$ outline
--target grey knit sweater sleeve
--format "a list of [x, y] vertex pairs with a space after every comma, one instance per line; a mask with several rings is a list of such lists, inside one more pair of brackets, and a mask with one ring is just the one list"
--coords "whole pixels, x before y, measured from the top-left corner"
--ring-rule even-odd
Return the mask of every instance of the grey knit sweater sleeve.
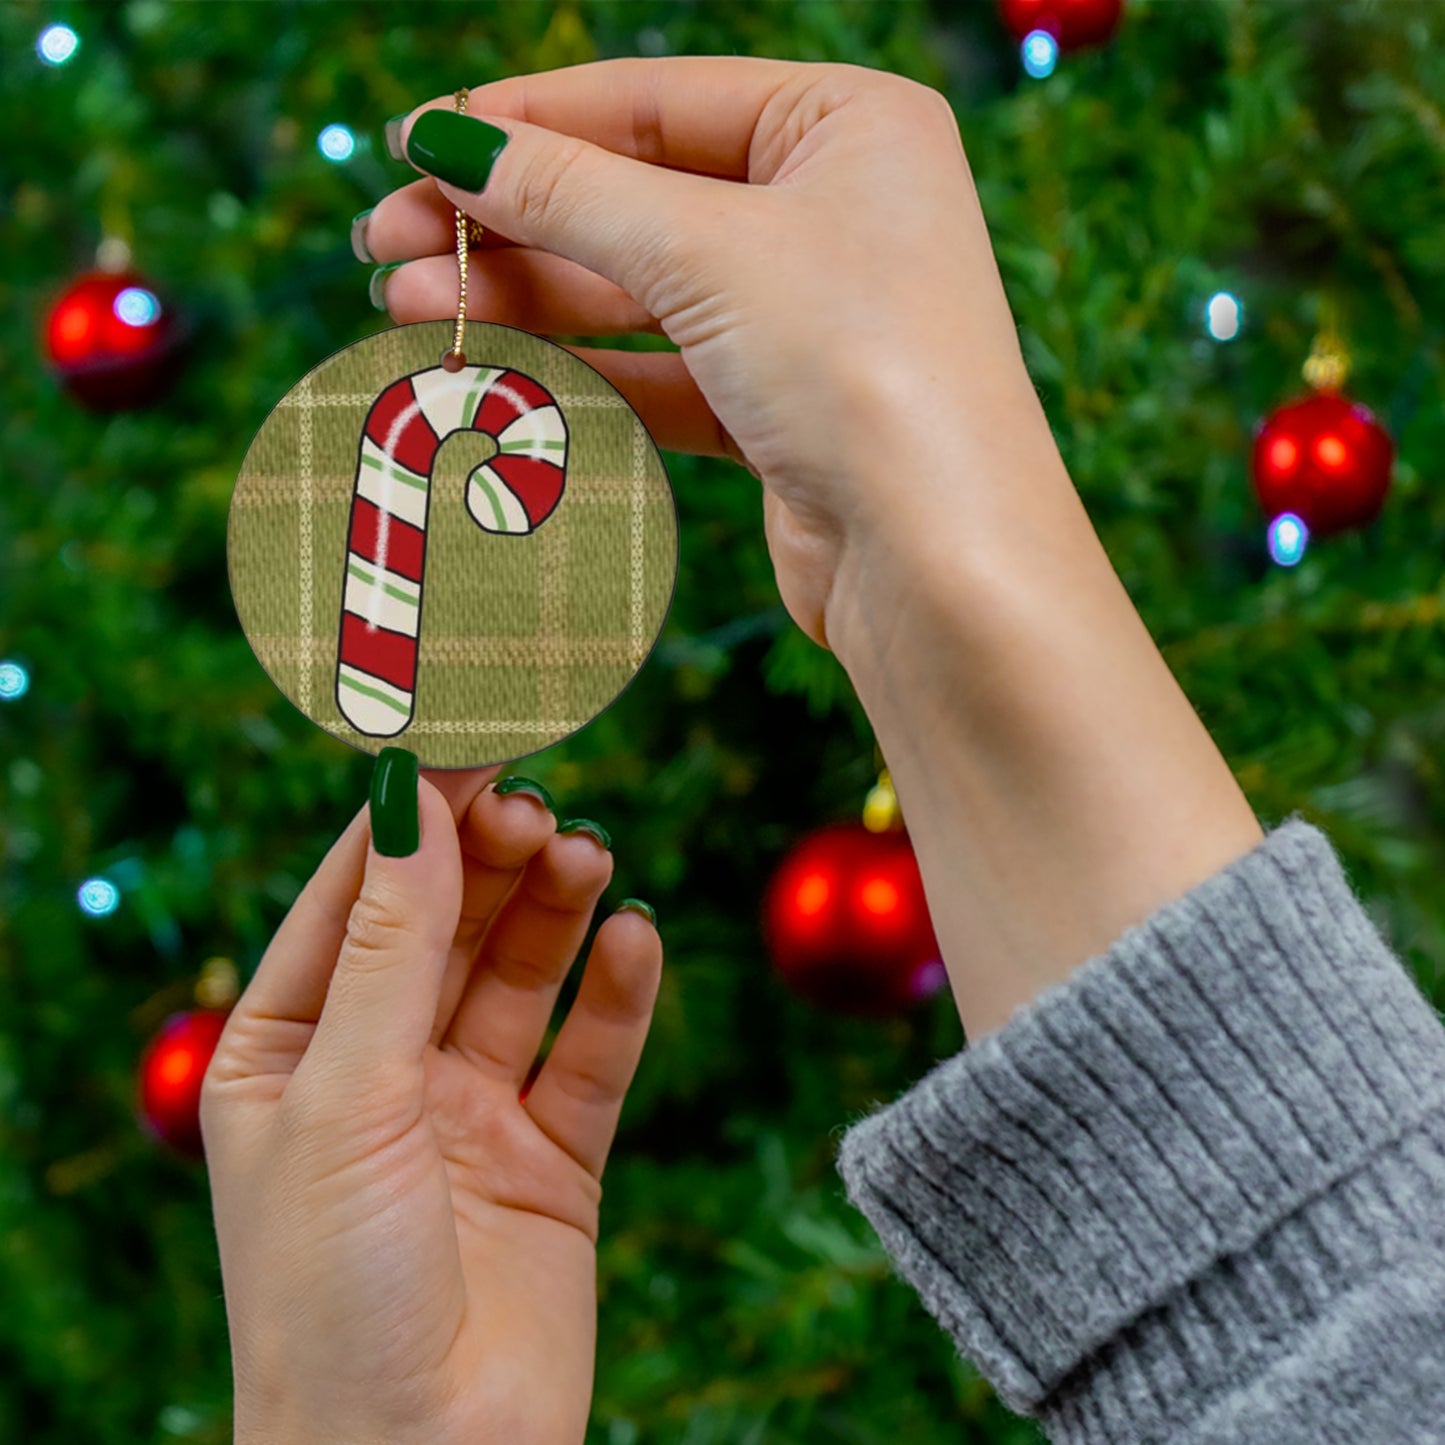
[[1041, 1416], [1050, 1439], [1068, 1445], [1156, 1442], [1385, 1445], [1445, 1441], [1445, 1028], [1358, 903], [1327, 835], [1294, 816], [1251, 851], [1133, 929], [991, 1035], [942, 1063], [900, 1099], [851, 1127], [838, 1158], [849, 1197], [877, 1230], [899, 1273], [1013, 1409]]

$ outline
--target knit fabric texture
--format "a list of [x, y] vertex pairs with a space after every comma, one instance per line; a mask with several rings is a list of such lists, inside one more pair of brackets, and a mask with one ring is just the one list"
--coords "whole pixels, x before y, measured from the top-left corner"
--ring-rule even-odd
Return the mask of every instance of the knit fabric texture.
[[993, 1033], [939, 1065], [901, 1098], [851, 1127], [837, 1161], [850, 1199], [876, 1229], [898, 1272], [1011, 1408], [1041, 1417], [1051, 1440], [1072, 1445], [1270, 1441], [1270, 1445], [1445, 1441], [1445, 1028], [1358, 902], [1328, 836], [1295, 815], [1239, 859], [1145, 920]]

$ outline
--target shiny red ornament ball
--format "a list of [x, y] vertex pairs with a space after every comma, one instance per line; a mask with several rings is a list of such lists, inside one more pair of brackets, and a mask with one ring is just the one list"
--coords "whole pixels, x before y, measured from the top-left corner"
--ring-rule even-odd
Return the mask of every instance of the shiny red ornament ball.
[[1014, 38], [1021, 42], [1034, 31], [1042, 30], [1052, 35], [1063, 52], [1107, 41], [1116, 29], [1122, 13], [1124, 0], [999, 0], [1000, 16]]
[[95, 410], [107, 411], [137, 408], [156, 400], [174, 378], [180, 332], [175, 316], [147, 281], [133, 272], [96, 271], [81, 276], [64, 291], [49, 312], [45, 326], [45, 349], [49, 362], [73, 397]]
[[820, 829], [802, 840], [784, 860], [768, 886], [763, 908], [763, 930], [776, 970], [795, 993], [833, 1012], [863, 1017], [898, 1014], [934, 995], [945, 985], [946, 975], [929, 915], [916, 859], [904, 830], [873, 833], [859, 823], [839, 823]]
[[1394, 452], [1392, 440], [1368, 408], [1333, 392], [1319, 392], [1279, 407], [1259, 426], [1253, 447], [1252, 470], [1254, 489], [1264, 511], [1270, 519], [1289, 511], [1302, 518], [1312, 535], [1327, 535], [1366, 526], [1378, 516], [1389, 489]]
[[204, 1155], [199, 1116], [201, 1086], [229, 1014], [229, 1010], [202, 1009], [172, 1015], [168, 1018], [143, 1054], [139, 1068], [139, 1118], [148, 1131], [181, 1153], [200, 1158]]

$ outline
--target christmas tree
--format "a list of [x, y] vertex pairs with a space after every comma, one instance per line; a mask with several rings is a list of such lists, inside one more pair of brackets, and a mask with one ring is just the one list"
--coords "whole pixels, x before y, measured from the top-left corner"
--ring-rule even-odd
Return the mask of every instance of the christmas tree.
[[[0, 1202], [0, 1439], [59, 1445], [232, 1439], [226, 1322], [204, 1168], [153, 1140], [136, 1121], [137, 1060], [214, 954], [236, 959], [243, 985], [296, 892], [366, 794], [371, 762], [297, 714], [258, 665], [236, 621], [225, 573], [226, 514], [243, 451], [277, 399], [329, 353], [383, 326], [347, 241], [351, 216], [415, 175], [385, 155], [383, 121], [461, 85], [613, 55], [740, 53], [879, 66], [936, 86], [953, 102], [1033, 374], [1080, 494], [1134, 602], [1267, 825], [1297, 810], [1328, 832], [1383, 930], [1438, 1005], [1445, 1001], [1445, 577], [1445, 404], [1445, 10], [1419, 4], [1132, 1], [1109, 42], [1075, 50], [1015, 39], [990, 3], [609, 3], [553, 5], [21, 3], [0, 9], [3, 460], [0, 492]], [[828, 822], [856, 818], [881, 761], [845, 673], [781, 608], [763, 538], [759, 483], [733, 464], [667, 454], [682, 527], [679, 584], [662, 638], [632, 687], [581, 733], [513, 766], [612, 831], [617, 868], [604, 911], [630, 893], [655, 903], [668, 960], [655, 1026], [607, 1174], [600, 1259], [601, 1329], [592, 1433], [597, 1445], [1035, 1441], [948, 1343], [847, 1201], [831, 1161], [840, 1127], [898, 1093], [964, 1042], [949, 994], [885, 1022], [831, 1014], [789, 993], [769, 965], [759, 912], [770, 877], [793, 844]], [[1300, 368], [1326, 331], [1348, 349], [1350, 396], [1369, 405], [1396, 447], [1390, 496], [1369, 527], [1270, 547], [1249, 472], [1256, 424], [1305, 389]], [[126, 275], [132, 326], [167, 318], [174, 363], [121, 410], [95, 410], [53, 366], [52, 307], [99, 256]]]

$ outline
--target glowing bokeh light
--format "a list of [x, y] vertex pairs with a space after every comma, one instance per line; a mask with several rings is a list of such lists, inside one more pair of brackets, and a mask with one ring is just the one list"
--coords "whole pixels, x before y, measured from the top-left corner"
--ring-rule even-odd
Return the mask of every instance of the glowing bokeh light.
[[1302, 519], [1293, 513], [1285, 512], [1271, 522], [1268, 533], [1268, 546], [1271, 557], [1279, 565], [1287, 567], [1296, 565], [1304, 555], [1309, 537], [1308, 528]]
[[57, 342], [72, 350], [82, 347], [88, 342], [93, 328], [93, 319], [89, 308], [79, 303], [67, 303], [56, 316], [53, 325], [53, 333]]
[[1029, 32], [1021, 46], [1021, 55], [1023, 67], [1028, 75], [1037, 79], [1047, 78], [1055, 71], [1059, 54], [1058, 42], [1052, 34], [1042, 29]]
[[820, 912], [827, 904], [831, 891], [830, 883], [827, 877], [821, 874], [813, 873], [802, 879], [795, 892], [795, 902], [798, 912], [806, 916], [813, 916]]
[[317, 144], [323, 156], [333, 162], [343, 162], [351, 158], [356, 148], [355, 136], [348, 127], [338, 124], [333, 124], [325, 127], [320, 133]]
[[911, 979], [909, 989], [910, 996], [915, 999], [926, 998], [938, 992], [947, 983], [947, 975], [945, 966], [940, 959], [932, 959], [920, 966]]
[[60, 66], [69, 61], [79, 48], [79, 38], [74, 30], [62, 23], [48, 26], [41, 34], [36, 43], [37, 54], [47, 65]]
[[178, 1086], [184, 1083], [193, 1073], [198, 1059], [193, 1049], [178, 1047], [162, 1058], [157, 1070], [159, 1079], [167, 1085]]
[[138, 287], [127, 287], [118, 294], [113, 304], [113, 311], [117, 318], [129, 326], [140, 327], [151, 325], [160, 318], [161, 308], [158, 298], [149, 290]]
[[1237, 298], [1227, 292], [1220, 291], [1210, 298], [1205, 311], [1205, 324], [1209, 335], [1218, 341], [1227, 341], [1237, 337], [1242, 325], [1243, 309]]
[[1342, 466], [1348, 459], [1348, 451], [1341, 437], [1328, 432], [1317, 440], [1315, 450], [1319, 462], [1327, 468], [1336, 469]]
[[864, 910], [876, 916], [886, 916], [896, 911], [900, 902], [900, 896], [897, 888], [890, 880], [880, 877], [874, 877], [866, 881], [859, 890], [859, 900]]
[[1298, 446], [1290, 437], [1278, 437], [1270, 445], [1268, 451], [1268, 463], [1275, 472], [1282, 474], [1292, 470], [1298, 459]]
[[0, 662], [0, 701], [14, 701], [24, 696], [29, 688], [30, 680], [28, 672], [24, 666], [11, 660]]
[[115, 884], [104, 878], [97, 877], [86, 880], [78, 891], [77, 898], [82, 911], [93, 917], [104, 917], [114, 912], [120, 901], [120, 893]]

